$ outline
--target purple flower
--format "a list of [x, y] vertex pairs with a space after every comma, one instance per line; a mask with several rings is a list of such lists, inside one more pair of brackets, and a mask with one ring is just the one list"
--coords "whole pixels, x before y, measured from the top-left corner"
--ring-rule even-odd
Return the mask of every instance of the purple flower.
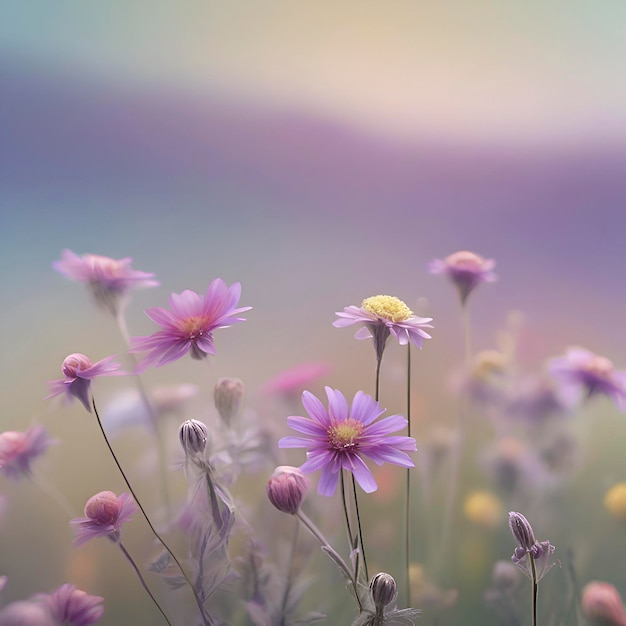
[[64, 626], [56, 621], [45, 604], [31, 600], [19, 600], [11, 603], [0, 609], [0, 626]]
[[309, 480], [299, 468], [288, 466], [278, 466], [268, 481], [266, 488], [266, 493], [271, 503], [280, 511], [290, 514], [295, 515], [298, 511], [302, 502], [308, 491], [310, 486]]
[[103, 597], [90, 595], [78, 589], [72, 584], [64, 584], [51, 594], [41, 594], [39, 598], [49, 609], [53, 617], [60, 626], [87, 626], [95, 623], [101, 619], [104, 613], [104, 609], [102, 605]]
[[373, 338], [378, 360], [382, 359], [382, 354], [389, 336], [393, 335], [401, 345], [406, 345], [410, 342], [422, 349], [423, 339], [432, 338], [424, 329], [434, 327], [429, 323], [433, 319], [415, 316], [405, 303], [394, 296], [378, 295], [364, 299], [360, 307], [354, 305], [344, 308], [344, 312], [335, 312], [339, 318], [333, 322], [333, 326], [340, 328], [359, 323], [363, 323], [364, 327], [359, 329], [355, 335], [356, 340]]
[[79, 399], [86, 409], [91, 412], [89, 393], [92, 379], [101, 376], [108, 376], [125, 375], [125, 372], [119, 370], [120, 364], [114, 361], [114, 356], [108, 357], [94, 364], [88, 357], [80, 353], [74, 353], [65, 358], [61, 369], [66, 379], [51, 381], [49, 383], [50, 394], [44, 399], [48, 399], [63, 394], [69, 399], [73, 397]]
[[305, 362], [280, 372], [269, 380], [263, 387], [263, 392], [267, 394], [276, 394], [288, 397], [292, 395], [299, 396], [305, 387], [312, 383], [329, 374], [332, 368], [329, 363], [321, 362]]
[[35, 426], [24, 432], [6, 431], [0, 434], [0, 473], [4, 473], [8, 478], [16, 479], [22, 476], [28, 476], [31, 472], [31, 464], [34, 459], [44, 453], [53, 442], [43, 426]]
[[566, 386], [585, 391], [588, 397], [598, 393], [607, 395], [615, 402], [619, 410], [626, 411], [626, 372], [615, 370], [612, 362], [608, 359], [581, 348], [570, 348], [563, 357], [555, 358], [549, 362], [548, 367], [551, 374]]
[[159, 285], [158, 281], [152, 280], [154, 274], [131, 269], [131, 257], [118, 260], [107, 257], [89, 254], [80, 257], [69, 250], [63, 250], [62, 259], [53, 263], [53, 268], [68, 278], [78, 281], [87, 283], [97, 303], [115, 316], [119, 312], [120, 301], [133, 289], [152, 287]]
[[216, 352], [212, 334], [215, 329], [228, 327], [234, 323], [245, 321], [245, 318], [233, 316], [251, 309], [251, 307], [235, 308], [240, 298], [241, 288], [240, 283], [235, 283], [229, 288], [223, 280], [218, 278], [211, 283], [204, 297], [188, 289], [179, 294], [171, 294], [169, 301], [171, 311], [158, 307], [145, 310], [148, 317], [161, 326], [161, 330], [147, 337], [131, 337], [131, 352], [145, 352], [149, 353], [138, 366], [137, 373], [141, 373], [151, 366], [159, 367], [179, 359], [189, 352], [194, 359], [201, 359]]
[[428, 271], [433, 274], [446, 274], [457, 288], [463, 305], [472, 291], [482, 282], [494, 282], [497, 278], [493, 270], [496, 262], [492, 259], [486, 259], [475, 253], [467, 251], [459, 251], [448, 256], [444, 259], [435, 259], [428, 264]]
[[374, 422], [384, 411], [372, 397], [360, 391], [355, 394], [350, 410], [344, 396], [340, 391], [325, 387], [329, 405], [327, 411], [319, 399], [308, 391], [302, 393], [302, 403], [310, 417], [292, 416], [287, 418], [290, 427], [309, 436], [303, 437], [287, 436], [279, 441], [279, 448], [307, 448], [307, 461], [299, 468], [304, 472], [322, 471], [317, 492], [323, 495], [334, 495], [341, 469], [351, 471], [359, 485], [368, 493], [377, 490], [377, 483], [362, 457], [367, 456], [379, 465], [388, 462], [404, 467], [413, 467], [414, 463], [404, 451], [416, 451], [416, 446], [414, 438], [402, 436], [386, 436], [405, 427], [408, 421], [400, 415], [393, 415], [379, 421]]
[[[554, 563], [551, 558], [556, 548], [549, 541], [537, 542], [533, 530], [529, 522], [521, 513], [515, 512], [509, 512], [509, 526], [513, 535], [519, 544], [511, 558], [513, 563], [519, 569], [528, 577], [535, 582], [539, 582], [544, 575], [553, 567]], [[529, 555], [534, 559], [535, 575], [533, 575], [533, 568], [530, 560]]]
[[107, 537], [115, 542], [119, 541], [121, 534], [121, 526], [131, 518], [138, 508], [129, 493], [122, 493], [119, 497], [111, 491], [103, 491], [93, 496], [87, 501], [84, 511], [85, 517], [71, 520], [75, 534], [74, 545], [79, 546], [96, 537]]

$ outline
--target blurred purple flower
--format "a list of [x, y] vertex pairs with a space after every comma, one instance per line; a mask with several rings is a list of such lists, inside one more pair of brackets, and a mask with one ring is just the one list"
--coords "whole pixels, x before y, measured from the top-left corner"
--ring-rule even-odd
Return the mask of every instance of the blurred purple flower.
[[120, 364], [115, 361], [113, 355], [93, 364], [88, 357], [80, 353], [75, 353], [66, 357], [61, 368], [66, 379], [51, 381], [49, 383], [50, 394], [44, 399], [48, 399], [63, 394], [69, 399], [73, 397], [79, 399], [86, 409], [91, 413], [90, 398], [89, 393], [92, 380], [100, 376], [110, 376], [125, 375], [126, 373], [120, 370]]
[[45, 604], [32, 600], [19, 600], [11, 603], [0, 609], [0, 626], [64, 626], [56, 621]]
[[322, 362], [306, 362], [294, 366], [277, 374], [266, 383], [263, 388], [263, 392], [267, 394], [278, 394], [286, 396], [290, 396], [293, 394], [301, 394], [305, 387], [330, 373], [331, 369], [330, 364]]
[[582, 589], [582, 610], [584, 614], [594, 626], [626, 626], [626, 616], [621, 597], [617, 589], [609, 583], [600, 581], [591, 581]]
[[496, 262], [492, 259], [486, 259], [475, 253], [467, 251], [459, 251], [448, 256], [444, 259], [435, 259], [428, 264], [428, 271], [433, 274], [444, 274], [449, 277], [458, 290], [463, 306], [471, 293], [481, 282], [494, 282], [497, 278], [493, 270]]
[[584, 390], [589, 398], [595, 394], [604, 394], [610, 397], [615, 403], [620, 411], [626, 411], [626, 372], [615, 370], [612, 362], [608, 359], [581, 348], [574, 347], [567, 350], [565, 356], [551, 359], [548, 365], [548, 369], [552, 375], [566, 386], [570, 386], [579, 390]]
[[53, 268], [60, 273], [70, 279], [87, 283], [97, 304], [101, 306], [114, 315], [118, 313], [121, 301], [132, 289], [152, 287], [159, 285], [159, 281], [153, 280], [154, 274], [131, 269], [132, 258], [126, 258], [118, 260], [98, 255], [88, 254], [81, 257], [66, 249], [62, 254], [62, 259], [53, 263]]
[[84, 511], [85, 517], [71, 520], [75, 536], [74, 545], [79, 546], [96, 537], [107, 537], [116, 543], [120, 539], [120, 527], [131, 518], [138, 508], [129, 493], [122, 493], [119, 497], [111, 491], [103, 491], [93, 496], [87, 501]]
[[87, 626], [95, 623], [101, 619], [104, 613], [104, 609], [102, 605], [103, 597], [90, 595], [83, 591], [77, 589], [75, 585], [66, 583], [50, 594], [41, 594], [36, 597], [47, 606], [59, 626]]
[[37, 457], [43, 454], [53, 442], [43, 426], [35, 426], [24, 432], [6, 431], [0, 434], [0, 473], [4, 473], [8, 478], [16, 479], [22, 476], [28, 476], [31, 472], [31, 463]]
[[368, 493], [377, 490], [377, 483], [362, 457], [367, 456], [380, 466], [384, 461], [404, 467], [413, 467], [414, 463], [404, 451], [416, 451], [415, 440], [407, 436], [387, 436], [407, 426], [407, 420], [399, 415], [392, 415], [378, 422], [373, 423], [384, 411], [372, 397], [360, 391], [356, 392], [350, 410], [344, 396], [340, 391], [325, 387], [329, 405], [327, 411], [319, 399], [308, 391], [302, 393], [302, 403], [310, 417], [292, 416], [287, 418], [290, 427], [309, 436], [305, 437], [286, 436], [279, 441], [279, 448], [307, 448], [307, 461], [299, 468], [304, 472], [322, 471], [317, 492], [323, 495], [334, 495], [341, 469], [351, 471], [359, 485]]
[[536, 580], [533, 582], [539, 582], [546, 573], [553, 567], [554, 563], [551, 558], [556, 548], [549, 541], [537, 542], [533, 530], [529, 522], [521, 513], [515, 512], [509, 512], [509, 526], [513, 535], [519, 544], [511, 558], [513, 563], [519, 569], [528, 577], [533, 580], [532, 566], [528, 557], [530, 555], [534, 559], [536, 571]]
[[422, 349], [423, 340], [432, 338], [423, 328], [434, 328], [430, 323], [433, 319], [415, 316], [405, 303], [394, 296], [378, 295], [364, 299], [360, 307], [353, 305], [344, 308], [344, 312], [335, 312], [339, 318], [333, 322], [333, 326], [340, 328], [359, 323], [365, 324], [353, 335], [357, 340], [373, 338], [378, 361], [381, 357], [390, 334], [402, 345], [406, 345], [410, 342]]
[[223, 280], [217, 278], [210, 284], [205, 295], [201, 296], [190, 290], [186, 290], [179, 294], [171, 294], [169, 301], [171, 311], [157, 306], [145, 311], [148, 317], [163, 328], [148, 337], [131, 337], [131, 353], [145, 352], [149, 353], [137, 367], [138, 374], [152, 366], [159, 367], [179, 359], [190, 352], [193, 359], [203, 359], [209, 354], [216, 354], [212, 333], [215, 329], [228, 327], [234, 323], [245, 321], [245, 318], [233, 316], [251, 309], [251, 307], [235, 308], [240, 298], [241, 288], [240, 283], [235, 283], [229, 288]]

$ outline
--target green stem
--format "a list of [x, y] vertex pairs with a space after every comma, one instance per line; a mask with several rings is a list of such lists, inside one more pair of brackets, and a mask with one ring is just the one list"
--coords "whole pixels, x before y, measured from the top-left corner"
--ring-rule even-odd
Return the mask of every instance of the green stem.
[[140, 510], [150, 529], [156, 538], [169, 554], [178, 567], [190, 588], [191, 589], [201, 614], [204, 625], [208, 626], [213, 623], [211, 618], [206, 615], [200, 599], [192, 582], [175, 555], [154, 527], [119, 462], [111, 445], [104, 429], [96, 407], [95, 399], [92, 395], [92, 404], [97, 420], [99, 426], [108, 448], [127, 486]]
[[162, 608], [150, 590], [141, 573], [139, 569], [121, 541], [118, 544], [121, 550], [133, 568], [139, 579], [144, 589], [148, 594], [162, 615], [169, 626], [173, 626]]
[[534, 556], [530, 553], [528, 553], [528, 558], [530, 559], [531, 569], [532, 593], [532, 598], [531, 602], [532, 610], [532, 626], [536, 626], [537, 622], [537, 606], [538, 584], [537, 578], [536, 567]]
[[364, 544], [363, 540], [362, 527], [360, 517], [355, 478], [353, 473], [352, 475], [352, 483], [354, 500], [356, 517], [357, 521], [359, 542], [362, 558], [364, 569], [366, 584], [369, 580], [369, 576], [366, 557]]
[[[405, 547], [406, 585], [407, 607], [411, 606], [410, 564], [411, 559], [410, 555], [411, 551], [410, 535], [411, 521], [411, 493], [410, 476], [411, 478], [410, 468], [406, 469], [406, 496], [405, 501], [406, 505], [405, 514]], [[407, 345], [407, 435], [411, 438], [411, 358], [410, 341]]]

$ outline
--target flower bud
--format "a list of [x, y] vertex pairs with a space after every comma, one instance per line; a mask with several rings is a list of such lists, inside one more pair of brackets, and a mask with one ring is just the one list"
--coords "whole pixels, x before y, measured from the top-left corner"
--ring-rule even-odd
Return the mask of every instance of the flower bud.
[[244, 384], [240, 379], [234, 378], [222, 378], [217, 381], [214, 391], [214, 402], [220, 416], [226, 425], [230, 425], [232, 421], [238, 414], [241, 408], [243, 402], [245, 389]]
[[179, 427], [179, 438], [184, 451], [187, 456], [192, 457], [202, 456], [206, 447], [207, 441], [209, 437], [208, 429], [204, 423], [197, 420], [191, 419], [186, 421]]
[[509, 512], [509, 526], [513, 535], [520, 546], [526, 550], [529, 550], [537, 543], [531, 526], [527, 519], [520, 513], [516, 512]]
[[296, 514], [310, 486], [309, 480], [299, 468], [288, 466], [278, 466], [267, 483], [266, 492], [269, 499], [274, 506], [280, 511], [291, 514]]
[[370, 584], [370, 590], [374, 604], [377, 608], [381, 609], [390, 604], [395, 599], [397, 592], [396, 582], [392, 576], [386, 573], [381, 572], [372, 577]]
[[89, 368], [93, 365], [91, 360], [86, 355], [79, 353], [74, 353], [67, 356], [64, 360], [62, 366], [62, 373], [69, 379], [75, 379], [77, 375], [77, 371], [82, 371]]
[[102, 491], [88, 499], [84, 511], [85, 516], [102, 526], [107, 526], [115, 524], [119, 516], [121, 507], [120, 501], [114, 492], [108, 491]]
[[583, 588], [582, 595], [582, 609], [585, 616], [594, 624], [609, 626], [626, 626], [626, 617], [619, 592], [613, 585], [605, 582], [595, 581], [589, 583]]

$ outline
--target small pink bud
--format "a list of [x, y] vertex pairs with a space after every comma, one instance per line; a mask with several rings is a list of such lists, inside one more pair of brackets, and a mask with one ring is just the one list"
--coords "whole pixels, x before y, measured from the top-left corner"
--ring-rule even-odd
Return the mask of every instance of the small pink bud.
[[226, 425], [230, 425], [232, 421], [238, 414], [241, 408], [243, 402], [245, 389], [244, 384], [240, 379], [234, 378], [222, 378], [217, 381], [214, 391], [214, 402], [220, 416]]
[[291, 514], [296, 514], [310, 486], [309, 480], [299, 468], [288, 466], [278, 466], [268, 481], [266, 489], [267, 495], [272, 504], [280, 511]]
[[582, 592], [582, 610], [586, 617], [594, 624], [606, 626], [626, 626], [626, 617], [619, 592], [614, 586], [608, 583], [599, 581], [592, 581], [585, 586]]
[[120, 514], [121, 504], [115, 493], [110, 491], [103, 491], [89, 498], [85, 506], [84, 512], [85, 516], [100, 525], [107, 526], [115, 524]]
[[92, 362], [86, 355], [79, 353], [74, 353], [66, 357], [63, 362], [62, 369], [63, 374], [69, 379], [75, 379], [77, 375], [77, 371], [82, 371], [92, 367]]

